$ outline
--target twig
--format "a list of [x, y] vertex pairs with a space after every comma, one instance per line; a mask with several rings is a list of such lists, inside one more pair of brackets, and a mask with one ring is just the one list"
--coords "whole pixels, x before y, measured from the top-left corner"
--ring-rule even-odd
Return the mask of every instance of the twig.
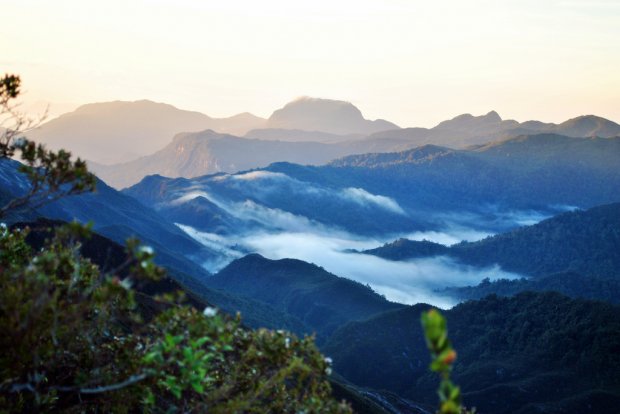
[[[80, 394], [98, 394], [118, 390], [134, 384], [146, 379], [148, 375], [144, 373], [137, 375], [132, 375], [126, 380], [118, 383], [105, 386], [100, 386], [92, 388], [81, 388], [73, 386], [69, 387], [63, 386], [51, 386], [49, 389], [61, 392], [77, 392]], [[28, 383], [23, 384], [19, 383], [11, 385], [10, 391], [15, 393], [25, 391], [35, 392], [36, 390], [32, 384]]]

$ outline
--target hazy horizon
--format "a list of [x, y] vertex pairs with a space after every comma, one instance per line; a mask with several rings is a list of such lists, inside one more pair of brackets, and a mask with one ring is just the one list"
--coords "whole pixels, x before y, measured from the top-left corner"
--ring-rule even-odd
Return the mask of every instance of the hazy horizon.
[[[239, 110], [217, 117], [211, 114], [195, 109], [183, 107], [177, 105], [171, 102], [164, 102], [152, 100], [146, 98], [126, 101], [118, 99], [106, 101], [75, 103], [62, 102], [58, 103], [41, 100], [32, 102], [27, 100], [20, 100], [20, 111], [32, 117], [37, 118], [46, 113], [45, 122], [49, 121], [63, 115], [74, 111], [85, 105], [94, 104], [99, 104], [111, 102], [129, 102], [150, 101], [159, 104], [171, 105], [180, 110], [197, 112], [213, 118], [227, 118], [246, 113], [254, 115], [261, 118], [268, 119], [274, 111], [282, 108], [287, 104], [302, 98], [312, 98], [341, 101], [353, 103], [349, 100], [345, 99], [319, 97], [300, 96], [291, 99], [274, 108], [265, 115], [261, 115], [239, 108]], [[504, 120], [515, 120], [519, 122], [533, 121], [537, 121], [553, 123], [559, 123], [582, 116], [601, 116], [597, 113], [583, 113], [571, 115], [566, 118], [553, 121], [545, 119], [536, 118], [518, 119], [508, 116], [492, 108], [488, 110], [477, 113], [467, 112], [447, 114], [436, 123], [428, 125], [406, 125], [400, 124], [399, 127], [404, 128], [418, 127], [431, 128], [444, 121], [449, 120], [461, 115], [468, 114], [476, 117], [483, 116], [493, 111], [497, 112], [500, 117]], [[356, 105], [361, 112], [365, 119], [373, 120], [380, 119], [391, 121], [389, 118], [371, 118], [367, 116], [364, 110]], [[616, 123], [620, 123], [620, 119], [602, 117]], [[241, 136], [244, 134], [236, 134]]]
[[368, 119], [386, 119], [401, 126], [432, 127], [441, 121], [463, 113], [483, 114], [495, 109], [503, 118], [524, 121], [532, 119], [557, 123], [581, 115], [594, 114], [613, 120], [620, 120], [620, 55], [616, 54], [620, 38], [620, 4], [613, 1], [511, 1], [498, 3], [482, 0], [464, 3], [453, 0], [433, 3], [402, 1], [287, 2], [274, 0], [258, 3], [246, 1], [217, 2], [177, 1], [93, 2], [28, 0], [3, 4], [3, 23], [0, 29], [0, 70], [21, 75], [24, 85], [23, 97], [26, 107], [40, 101], [63, 103], [63, 108], [94, 102], [148, 99], [222, 118], [246, 111], [267, 118], [271, 112], [300, 95], [349, 101], [358, 107]]

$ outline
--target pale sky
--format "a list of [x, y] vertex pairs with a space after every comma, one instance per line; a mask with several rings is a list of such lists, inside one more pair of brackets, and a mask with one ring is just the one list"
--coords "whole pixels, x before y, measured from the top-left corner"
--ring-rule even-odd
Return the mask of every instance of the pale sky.
[[403, 126], [429, 126], [462, 113], [482, 114], [495, 109], [505, 118], [559, 122], [578, 115], [595, 114], [620, 122], [620, 0], [467, 0], [420, 1], [412, 0], [259, 0], [104, 0], [0, 0], [0, 71], [21, 74], [27, 103], [43, 100], [62, 105], [117, 100], [151, 99], [219, 117], [247, 111], [263, 117], [300, 95], [346, 100], [358, 106], [367, 118], [384, 118]]

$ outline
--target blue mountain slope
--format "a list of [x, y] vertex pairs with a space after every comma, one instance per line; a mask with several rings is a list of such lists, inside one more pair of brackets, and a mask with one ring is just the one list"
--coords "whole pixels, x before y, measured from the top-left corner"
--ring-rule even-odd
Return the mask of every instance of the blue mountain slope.
[[[121, 244], [129, 237], [137, 237], [144, 243], [152, 246], [157, 252], [158, 262], [163, 265], [171, 266], [179, 270], [196, 275], [206, 275], [204, 269], [195, 263], [212, 258], [212, 252], [189, 237], [181, 230], [154, 211], [136, 200], [113, 189], [98, 179], [96, 192], [63, 198], [35, 210], [23, 209], [7, 217], [6, 221], [30, 220], [42, 217], [67, 221], [93, 222], [95, 231]], [[19, 163], [11, 160], [0, 160], [0, 201], [5, 202], [16, 196], [23, 194], [29, 189], [29, 182], [17, 170]]]

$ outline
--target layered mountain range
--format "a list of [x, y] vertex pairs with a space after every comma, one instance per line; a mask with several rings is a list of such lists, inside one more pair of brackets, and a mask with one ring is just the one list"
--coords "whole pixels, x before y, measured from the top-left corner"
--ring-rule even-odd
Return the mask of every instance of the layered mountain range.
[[620, 125], [595, 117], [581, 117], [559, 125], [531, 122], [523, 123], [533, 129], [521, 127], [514, 121], [501, 121], [498, 116], [490, 114], [482, 117], [462, 116], [442, 123], [430, 130], [415, 129], [411, 134], [405, 130], [395, 130], [371, 135], [367, 137], [341, 136], [317, 132], [293, 130], [255, 130], [248, 133], [249, 138], [242, 138], [209, 131], [177, 135], [171, 143], [156, 153], [127, 163], [108, 166], [92, 165], [93, 169], [111, 185], [120, 188], [134, 184], [147, 174], [158, 174], [166, 176], [190, 178], [217, 172], [233, 172], [264, 167], [272, 163], [283, 161], [307, 165], [320, 165], [335, 159], [352, 154], [383, 153], [399, 152], [425, 145], [445, 146], [445, 148], [456, 149], [472, 144], [483, 145], [505, 140], [509, 137], [534, 135], [542, 132], [571, 137], [612, 137], [620, 134]]
[[147, 101], [125, 102], [120, 101], [85, 105], [71, 112], [42, 125], [29, 133], [31, 137], [54, 148], [64, 148], [90, 161], [91, 168], [109, 184], [117, 188], [130, 186], [149, 174], [189, 178], [217, 172], [233, 172], [264, 167], [275, 162], [290, 162], [308, 165], [320, 165], [345, 155], [402, 151], [429, 144], [455, 149], [484, 144], [521, 135], [549, 133], [573, 137], [612, 137], [620, 134], [620, 125], [608, 120], [591, 115], [574, 118], [560, 124], [531, 121], [520, 123], [513, 120], [504, 120], [494, 111], [482, 116], [464, 114], [443, 122], [432, 128], [401, 128], [385, 120], [366, 120], [360, 110], [349, 102], [304, 97], [293, 101], [275, 111], [267, 120], [245, 112], [228, 118], [213, 118], [201, 113], [181, 110], [169, 105]]
[[81, 157], [99, 164], [108, 164], [129, 161], [152, 153], [163, 148], [177, 133], [209, 130], [241, 136], [251, 130], [261, 136], [260, 130], [264, 128], [268, 131], [287, 129], [310, 131], [322, 131], [318, 133], [364, 136], [378, 131], [398, 128], [395, 124], [382, 120], [372, 121], [364, 119], [359, 109], [347, 102], [312, 98], [300, 98], [275, 111], [268, 120], [245, 112], [226, 118], [213, 118], [198, 112], [182, 110], [170, 105], [146, 100], [130, 102], [122, 101], [88, 104], [52, 120], [29, 132], [29, 136], [54, 148], [64, 148]]
[[[474, 220], [477, 226], [493, 231], [514, 227], [518, 220], [510, 215], [516, 210], [559, 211], [570, 206], [584, 208], [617, 200], [620, 183], [620, 138], [573, 138], [548, 134], [520, 137], [469, 150], [456, 150], [432, 146], [426, 146], [403, 152], [345, 157], [324, 166], [314, 167], [283, 163], [274, 164], [265, 169], [233, 174], [215, 174], [192, 179], [150, 177], [127, 190], [128, 194], [155, 208], [163, 215], [179, 223], [195, 226], [202, 231], [226, 234], [252, 227], [258, 222], [274, 230], [295, 222], [299, 226], [308, 223], [337, 228], [360, 234], [385, 234], [425, 230], [444, 226], [448, 223], [467, 225]], [[218, 221], [202, 220], [201, 216], [218, 217]], [[281, 224], [274, 217], [288, 217]]]

